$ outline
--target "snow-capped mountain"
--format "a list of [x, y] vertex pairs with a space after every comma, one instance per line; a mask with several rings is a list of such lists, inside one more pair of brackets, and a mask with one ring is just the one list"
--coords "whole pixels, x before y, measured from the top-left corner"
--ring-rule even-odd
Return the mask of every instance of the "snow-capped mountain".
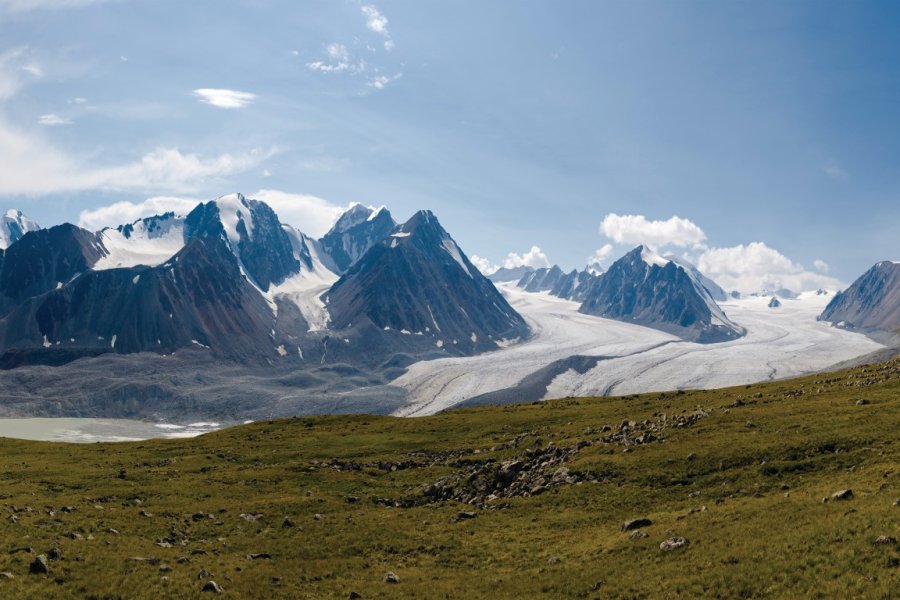
[[866, 332], [881, 331], [900, 334], [900, 262], [883, 261], [876, 264], [860, 277], [846, 290], [835, 295], [820, 316], [820, 320], [830, 322], [836, 326]]
[[711, 279], [698, 270], [695, 265], [686, 259], [677, 256], [673, 254], [668, 254], [664, 257], [674, 262], [688, 271], [709, 293], [712, 298], [717, 302], [722, 302], [727, 300], [728, 296], [724, 289]]
[[30, 220], [20, 211], [15, 209], [11, 209], [4, 214], [0, 219], [0, 250], [7, 248], [18, 240], [27, 233], [31, 231], [36, 231], [41, 228], [38, 224]]
[[528, 329], [523, 319], [470, 261], [430, 211], [420, 211], [365, 253], [335, 284], [324, 296], [334, 329], [367, 329], [376, 331], [393, 342], [405, 338], [408, 344], [422, 344], [456, 354], [468, 354], [496, 348], [501, 341], [527, 337]]
[[358, 260], [372, 246], [386, 237], [397, 225], [388, 210], [383, 207], [376, 209], [359, 204], [355, 204], [339, 217], [332, 229], [323, 236], [320, 241], [323, 253], [328, 256], [331, 262], [330, 268], [339, 274], [343, 273]]
[[696, 275], [673, 261], [660, 256], [645, 246], [639, 246], [612, 264], [606, 273], [594, 280], [587, 291], [580, 312], [631, 322], [659, 329], [691, 341], [706, 343], [725, 341], [737, 338], [745, 334], [743, 329], [729, 320]]
[[145, 218], [113, 228], [106, 228], [97, 232], [104, 250], [104, 256], [93, 265], [93, 269], [98, 270], [126, 267], [133, 267], [138, 265], [155, 266], [163, 263], [177, 253], [184, 245], [184, 217], [170, 212], [164, 214]]

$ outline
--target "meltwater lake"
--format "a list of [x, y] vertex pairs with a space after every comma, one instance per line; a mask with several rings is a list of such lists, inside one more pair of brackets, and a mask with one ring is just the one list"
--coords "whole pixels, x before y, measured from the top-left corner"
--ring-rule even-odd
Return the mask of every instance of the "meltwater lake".
[[121, 419], [79, 418], [0, 418], [0, 437], [30, 440], [81, 443], [136, 441], [159, 438], [189, 438], [220, 429], [226, 425], [215, 422], [200, 422], [184, 424], [159, 423]]

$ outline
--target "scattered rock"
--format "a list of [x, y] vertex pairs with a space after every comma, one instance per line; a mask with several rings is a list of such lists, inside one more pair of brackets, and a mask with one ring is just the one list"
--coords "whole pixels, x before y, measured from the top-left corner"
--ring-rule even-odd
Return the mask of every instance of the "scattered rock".
[[192, 515], [192, 521], [197, 522], [201, 521], [207, 518], [206, 514], [202, 512], [197, 512]]
[[198, 573], [197, 577], [199, 580], [211, 578], [211, 574], [205, 569], [201, 569]]
[[833, 500], [849, 500], [854, 497], [852, 489], [846, 489], [840, 490], [833, 493], [830, 498]]
[[861, 399], [856, 401], [856, 405], [859, 406], [869, 405], [870, 403], [870, 401], [866, 399]]
[[111, 534], [118, 535], [119, 533], [119, 531], [113, 528], [107, 528], [106, 532]]
[[690, 452], [687, 456], [687, 460], [690, 461], [691, 461], [695, 460], [696, 456], [696, 453], [692, 452]]
[[362, 595], [355, 591], [351, 591], [349, 594], [348, 599], [351, 600], [358, 600], [362, 599]]
[[630, 520], [623, 523], [622, 527], [622, 531], [630, 531], [638, 529], [652, 525], [652, 521], [647, 518], [638, 518]]
[[880, 535], [873, 542], [873, 544], [878, 545], [890, 545], [897, 544], [897, 539], [892, 536]]
[[203, 592], [222, 593], [225, 591], [215, 581], [209, 580], [202, 586], [201, 591]]
[[0, 579], [13, 579], [14, 575], [12, 573], [8, 572], [0, 572]]
[[248, 522], [254, 522], [264, 517], [261, 514], [240, 513], [239, 518], [244, 520]]
[[316, 520], [321, 520], [325, 517], [321, 514], [319, 513], [315, 513], [313, 518]]
[[153, 516], [153, 514], [145, 510], [141, 510], [139, 513], [140, 516], [148, 518], [152, 518]]
[[58, 548], [52, 548], [47, 554], [47, 558], [51, 560], [59, 560], [62, 556], [62, 551]]
[[161, 562], [159, 558], [153, 557], [131, 557], [126, 560], [137, 562], [142, 562], [153, 565], [157, 565]]
[[125, 479], [128, 477], [127, 470], [123, 468], [118, 472], [117, 477], [119, 479]]
[[268, 553], [253, 553], [248, 555], [247, 553], [246, 558], [250, 560], [271, 559], [271, 555]]
[[46, 556], [43, 555], [39, 555], [30, 563], [29, 570], [30, 574], [35, 574], [48, 575], [50, 571]]
[[170, 565], [164, 564], [159, 566], [159, 571], [162, 572], [170, 572], [172, 571], [172, 567]]
[[477, 513], [470, 511], [461, 511], [456, 515], [455, 520], [459, 521], [460, 520], [466, 520], [473, 519], [477, 517]]
[[383, 578], [383, 583], [397, 584], [401, 582], [399, 576], [392, 572], [387, 572]]
[[634, 540], [638, 540], [649, 536], [647, 534], [640, 530], [636, 530], [630, 535], [630, 539]]
[[665, 551], [670, 551], [687, 546], [689, 542], [686, 538], [680, 537], [673, 537], [663, 541], [660, 545], [660, 550]]
[[547, 563], [547, 564], [552, 565], [557, 564], [560, 562], [560, 558], [557, 556], [552, 556], [548, 558]]
[[357, 504], [360, 502], [360, 498], [356, 496], [347, 496], [346, 498], [346, 502], [352, 504]]
[[285, 528], [291, 528], [295, 527], [295, 523], [291, 518], [287, 517], [286, 516], [282, 522], [282, 527]]

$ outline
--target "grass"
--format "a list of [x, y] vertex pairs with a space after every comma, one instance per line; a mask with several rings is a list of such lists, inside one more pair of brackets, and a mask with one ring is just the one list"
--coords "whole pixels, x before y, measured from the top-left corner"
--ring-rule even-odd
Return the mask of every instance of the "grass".
[[[191, 439], [84, 445], [0, 440], [0, 571], [0, 596], [7, 598], [176, 598], [204, 596], [201, 569], [234, 598], [348, 598], [353, 591], [366, 598], [892, 598], [900, 591], [900, 545], [872, 543], [879, 536], [900, 535], [900, 360], [834, 374], [720, 390], [561, 400], [532, 405], [467, 409], [419, 419], [354, 416], [299, 418], [250, 424]], [[581, 441], [592, 441], [564, 464], [574, 473], [595, 474], [599, 481], [553, 487], [541, 495], [500, 499], [503, 509], [476, 508], [477, 518], [457, 520], [458, 512], [474, 508], [454, 501], [426, 503], [422, 487], [479, 463], [521, 458], [527, 448], [571, 447]], [[663, 440], [637, 445], [601, 441], [624, 420], [644, 421], [694, 413], [699, 407], [709, 415], [690, 426], [662, 429]], [[50, 575], [29, 575], [29, 563], [57, 547], [62, 558], [49, 560]], [[639, 516], [651, 519], [640, 540], [621, 530], [622, 522]], [[659, 543], [677, 535], [690, 540], [685, 548], [663, 553]], [[853, 500], [823, 502], [823, 498], [845, 487], [853, 489]], [[411, 508], [386, 507], [375, 499], [409, 500]], [[388, 571], [400, 576], [397, 584], [382, 582]], [[263, 515], [252, 522], [240, 515]], [[296, 526], [283, 527], [285, 516]], [[247, 558], [265, 552], [270, 558]]]

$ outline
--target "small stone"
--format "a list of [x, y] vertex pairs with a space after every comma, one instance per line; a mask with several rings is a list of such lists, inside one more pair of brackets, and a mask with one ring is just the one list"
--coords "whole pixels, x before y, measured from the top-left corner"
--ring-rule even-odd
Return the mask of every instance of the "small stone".
[[201, 590], [202, 592], [223, 593], [224, 590], [213, 580], [209, 580], [202, 586]]
[[153, 514], [145, 510], [141, 510], [139, 513], [140, 516], [148, 518], [152, 518], [153, 516]]
[[560, 558], [557, 556], [552, 556], [548, 558], [547, 563], [547, 564], [552, 565], [557, 564], [560, 562]]
[[246, 558], [250, 560], [271, 559], [271, 555], [268, 553], [253, 553], [248, 555], [247, 553]]
[[889, 545], [897, 543], [897, 539], [891, 536], [879, 535], [873, 542], [873, 544], [878, 545]]
[[39, 555], [30, 563], [29, 570], [30, 574], [41, 574], [46, 575], [50, 572], [48, 563], [47, 562], [47, 557], [43, 555]]
[[192, 521], [197, 522], [201, 521], [205, 519], [206, 519], [206, 514], [202, 512], [197, 512], [192, 515]]
[[128, 477], [127, 470], [123, 468], [118, 472], [117, 477], [119, 479], [125, 479]]
[[8, 572], [0, 572], [0, 579], [13, 579], [14, 575], [12, 573]]
[[358, 600], [362, 599], [362, 595], [355, 591], [351, 591], [349, 594], [348, 599], [351, 600]]
[[172, 567], [170, 565], [164, 564], [159, 567], [159, 571], [162, 572], [170, 572], [172, 571]]
[[630, 535], [630, 539], [634, 540], [638, 540], [649, 536], [647, 534], [640, 530], [636, 530]]
[[688, 461], [692, 461], [695, 460], [696, 456], [696, 453], [692, 452], [687, 455], [687, 459]]
[[319, 513], [315, 513], [313, 518], [316, 520], [321, 520], [325, 517], [321, 514]]
[[47, 554], [47, 558], [53, 560], [57, 560], [61, 558], [62, 556], [62, 551], [58, 548], [52, 548]]
[[456, 515], [456, 520], [464, 520], [473, 519], [477, 517], [477, 513], [468, 511], [461, 511]]
[[360, 498], [356, 496], [347, 496], [346, 498], [346, 502], [352, 504], [357, 504], [360, 502]]
[[401, 582], [399, 576], [392, 572], [387, 572], [383, 578], [383, 583], [397, 584]]
[[870, 404], [870, 401], [866, 399], [861, 399], [856, 401], [856, 405], [858, 406], [862, 406]]
[[621, 530], [623, 531], [630, 531], [638, 529], [652, 525], [652, 521], [647, 518], [635, 518], [627, 521], [623, 523]]
[[111, 534], [118, 535], [119, 533], [119, 531], [113, 528], [107, 528], [106, 532]]
[[831, 500], [849, 500], [854, 497], [852, 489], [845, 489], [834, 492], [831, 496]]
[[285, 528], [291, 528], [295, 527], [295, 523], [291, 518], [287, 517], [286, 516], [282, 522], [282, 527]]
[[212, 576], [211, 575], [206, 569], [201, 569], [198, 573], [197, 578], [202, 580], [203, 579], [207, 579]]
[[670, 551], [687, 546], [689, 542], [686, 538], [680, 537], [675, 537], [667, 539], [660, 544], [660, 550], [665, 551]]

